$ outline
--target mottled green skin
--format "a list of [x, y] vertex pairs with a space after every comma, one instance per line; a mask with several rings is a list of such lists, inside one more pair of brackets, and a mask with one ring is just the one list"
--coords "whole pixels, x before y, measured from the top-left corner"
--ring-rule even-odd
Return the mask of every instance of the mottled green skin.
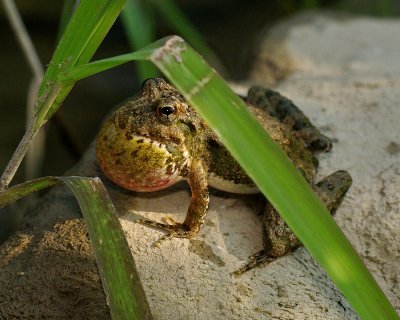
[[[138, 97], [124, 103], [103, 126], [97, 139], [97, 155], [100, 166], [110, 179], [125, 188], [137, 191], [152, 191], [165, 188], [181, 180], [187, 180], [192, 190], [192, 199], [184, 222], [171, 225], [167, 225], [147, 220], [141, 220], [142, 223], [168, 231], [167, 235], [161, 238], [159, 242], [172, 237], [194, 237], [203, 225], [209, 200], [208, 191], [209, 186], [233, 193], [255, 193], [259, 191], [252, 181], [221, 143], [219, 139], [178, 91], [163, 80], [158, 78], [146, 80]], [[330, 151], [331, 141], [320, 133], [294, 104], [274, 91], [253, 86], [244, 100], [248, 103], [249, 109], [268, 133], [281, 147], [308, 182], [313, 183], [318, 163], [315, 155], [321, 151]], [[245, 267], [237, 272], [241, 273], [265, 261], [270, 261], [295, 249], [301, 244], [272, 207], [268, 205], [264, 215], [265, 229], [264, 249]], [[340, 171], [328, 177], [314, 187], [317, 193], [328, 208], [334, 210], [340, 202], [351, 183], [351, 178], [346, 172]]]

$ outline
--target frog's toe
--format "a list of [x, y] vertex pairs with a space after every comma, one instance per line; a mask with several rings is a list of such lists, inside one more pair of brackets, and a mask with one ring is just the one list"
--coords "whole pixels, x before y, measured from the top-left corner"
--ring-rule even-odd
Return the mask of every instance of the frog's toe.
[[167, 231], [167, 233], [158, 240], [157, 241], [153, 243], [153, 246], [159, 247], [164, 241], [177, 237], [178, 238], [189, 238], [193, 236], [193, 232], [192, 231], [185, 228], [184, 227], [181, 223], [169, 224], [165, 224], [150, 220], [146, 219], [139, 219], [141, 220], [137, 220], [137, 222], [156, 229]]
[[136, 221], [136, 222], [154, 228], [168, 231], [172, 231], [176, 229], [176, 228], [181, 225], [177, 223], [172, 224], [168, 224], [160, 223], [152, 220], [144, 219], [145, 218], [137, 220]]
[[262, 250], [258, 252], [249, 257], [249, 262], [245, 265], [239, 269], [231, 273], [234, 274], [232, 275], [239, 276], [250, 270], [255, 268], [258, 267], [264, 266], [276, 260], [276, 259], [277, 258], [267, 254], [265, 250]]
[[153, 246], [158, 247], [165, 241], [174, 238], [189, 238], [192, 236], [192, 232], [184, 229], [182, 228], [176, 228], [176, 230], [172, 231], [169, 232], [160, 238], [160, 239], [153, 243]]

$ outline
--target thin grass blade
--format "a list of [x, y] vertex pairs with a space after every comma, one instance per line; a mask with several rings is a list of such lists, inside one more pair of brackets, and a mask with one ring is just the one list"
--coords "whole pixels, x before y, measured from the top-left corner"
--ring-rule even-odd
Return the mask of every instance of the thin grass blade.
[[1, 208], [14, 202], [21, 198], [25, 197], [32, 193], [59, 183], [59, 179], [52, 177], [46, 177], [37, 179], [29, 181], [24, 183], [16, 185], [0, 193], [0, 208]]
[[87, 77], [123, 64], [128, 62], [140, 60], [148, 60], [154, 51], [158, 49], [164, 42], [164, 40], [159, 40], [135, 52], [96, 61], [90, 63], [77, 66], [67, 72], [62, 73], [58, 76], [58, 80], [64, 85], [69, 83], [74, 82]]
[[306, 9], [313, 9], [317, 7], [318, 7], [319, 3], [319, 1], [317, 0], [303, 0], [302, 3], [302, 7]]
[[[73, 84], [62, 87], [58, 84], [57, 79], [58, 73], [67, 71], [77, 65], [86, 63], [90, 60], [117, 17], [121, 10], [126, 0], [100, 0], [94, 1], [82, 0], [73, 15], [63, 35], [44, 76], [39, 92], [36, 109], [35, 128], [39, 128], [44, 123], [53, 115], [72, 88]], [[57, 93], [54, 98], [55, 89]]]
[[[126, 4], [121, 13], [121, 18], [128, 41], [133, 51], [138, 50], [153, 42], [155, 39], [155, 27], [154, 25], [155, 19], [153, 15], [148, 1], [142, 0], [127, 0]], [[158, 70], [153, 64], [148, 61], [142, 60], [138, 60], [136, 63], [138, 75], [141, 80], [156, 76], [160, 73]]]
[[202, 54], [207, 57], [207, 59], [219, 66], [223, 66], [220, 61], [213, 51], [208, 45], [201, 34], [192, 23], [185, 15], [180, 8], [176, 5], [174, 1], [168, 0], [149, 0], [149, 1], [168, 23], [175, 32], [180, 35], [184, 38], [190, 40], [190, 44], [198, 51]]

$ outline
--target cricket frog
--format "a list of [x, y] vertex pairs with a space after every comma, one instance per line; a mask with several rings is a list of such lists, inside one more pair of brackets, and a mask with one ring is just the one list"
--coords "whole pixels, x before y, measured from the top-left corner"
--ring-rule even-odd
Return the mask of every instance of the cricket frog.
[[[204, 222], [209, 201], [209, 186], [228, 192], [243, 194], [259, 193], [257, 187], [223, 145], [219, 139], [177, 89], [160, 78], [152, 78], [145, 81], [138, 96], [125, 102], [102, 127], [98, 136], [96, 149], [99, 165], [110, 180], [126, 189], [142, 192], [150, 192], [166, 188], [182, 180], [186, 180], [190, 185], [192, 196], [185, 220], [181, 223], [168, 224], [142, 219], [141, 223], [164, 230], [166, 233], [156, 244], [173, 237], [192, 238], [198, 233]], [[249, 109], [272, 138], [283, 150], [313, 188], [326, 207], [333, 213], [340, 203], [352, 182], [350, 175], [344, 171], [337, 171], [314, 185], [314, 179], [318, 165], [317, 153], [329, 151], [332, 145], [330, 139], [320, 133], [309, 120], [292, 102], [275, 91], [259, 87], [252, 87], [244, 99]], [[268, 204], [263, 216], [265, 225], [264, 250], [255, 254], [248, 264], [235, 273], [240, 274], [258, 265], [268, 263], [302, 245], [273, 207]]]

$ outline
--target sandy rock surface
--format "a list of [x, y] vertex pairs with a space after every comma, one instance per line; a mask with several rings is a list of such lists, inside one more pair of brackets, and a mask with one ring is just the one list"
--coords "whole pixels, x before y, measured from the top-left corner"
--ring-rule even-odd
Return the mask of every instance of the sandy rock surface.
[[[249, 83], [271, 83], [275, 79], [262, 75], [274, 64], [279, 76], [290, 70], [291, 75], [278, 85], [277, 89], [294, 101], [324, 133], [334, 139], [334, 151], [320, 157], [320, 178], [340, 168], [349, 171], [354, 179], [353, 185], [338, 211], [335, 218], [363, 259], [395, 307], [400, 312], [400, 235], [400, 133], [400, 107], [400, 61], [397, 56], [400, 49], [399, 20], [378, 20], [362, 18], [337, 18], [304, 15], [279, 25], [265, 37]], [[120, 215], [120, 220], [129, 242], [155, 319], [354, 319], [358, 318], [341, 294], [304, 248], [265, 267], [256, 269], [240, 277], [229, 274], [244, 264], [248, 256], [262, 248], [262, 227], [259, 214], [263, 204], [258, 196], [238, 196], [217, 192], [212, 192], [207, 221], [199, 236], [192, 240], [172, 239], [156, 249], [150, 245], [163, 234], [133, 222], [139, 218], [184, 220], [190, 195], [184, 183], [167, 190], [150, 194], [136, 194], [122, 190], [106, 182]], [[59, 187], [48, 193], [34, 211], [40, 212], [40, 218], [31, 218], [26, 228], [1, 247], [0, 266], [0, 318], [105, 319], [109, 318], [91, 250], [76, 202], [64, 188]], [[92, 147], [78, 166], [70, 173], [90, 176], [99, 175]], [[273, 44], [276, 48], [273, 58], [269, 49]], [[283, 62], [278, 64], [279, 56]]]

